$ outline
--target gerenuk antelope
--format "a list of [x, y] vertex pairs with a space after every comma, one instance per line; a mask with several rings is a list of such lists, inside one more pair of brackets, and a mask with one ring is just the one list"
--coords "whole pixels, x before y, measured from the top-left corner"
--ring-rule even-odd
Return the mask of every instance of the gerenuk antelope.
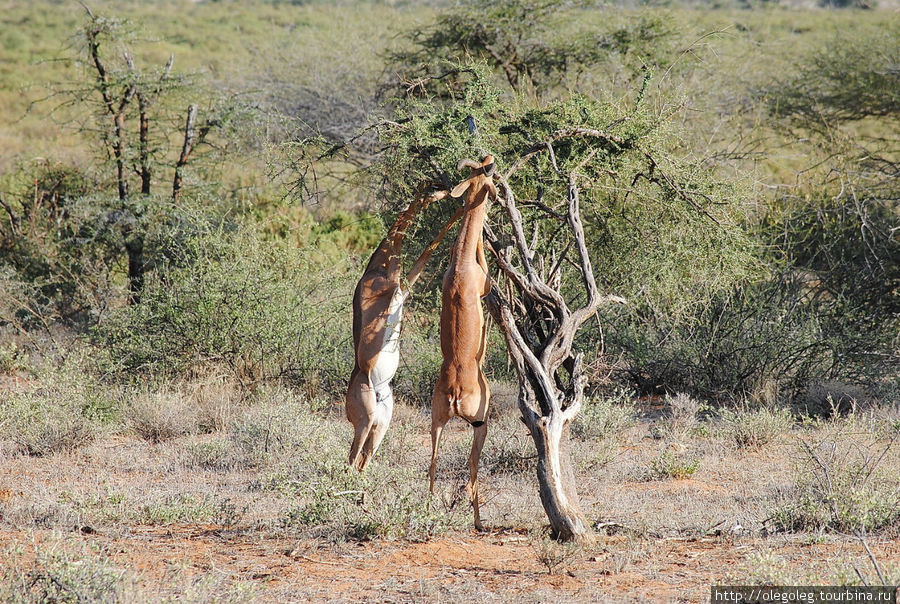
[[488, 384], [481, 368], [485, 353], [487, 331], [481, 298], [489, 293], [491, 284], [484, 252], [482, 232], [489, 197], [496, 199], [497, 191], [492, 180], [495, 167], [493, 156], [487, 155], [480, 164], [468, 159], [460, 161], [459, 168], [470, 167], [470, 177], [455, 187], [451, 193], [454, 198], [466, 193], [465, 212], [458, 237], [452, 249], [448, 267], [443, 277], [440, 337], [443, 362], [433, 395], [432, 408], [432, 454], [429, 472], [430, 492], [434, 491], [437, 453], [443, 428], [451, 417], [460, 416], [474, 428], [472, 449], [468, 460], [469, 478], [467, 489], [473, 507], [475, 529], [484, 530], [480, 519], [477, 477], [479, 460], [487, 432], [486, 421], [490, 395]]
[[381, 443], [390, 423], [393, 410], [393, 397], [391, 381], [399, 365], [399, 337], [403, 306], [412, 286], [421, 274], [429, 258], [452, 225], [463, 213], [462, 206], [420, 255], [406, 278], [405, 285], [401, 284], [401, 247], [407, 231], [415, 216], [430, 204], [446, 197], [448, 192], [443, 191], [415, 200], [399, 215], [371, 257], [362, 276], [355, 289], [352, 304], [355, 363], [350, 379], [346, 396], [346, 416], [354, 427], [354, 436], [349, 455], [348, 463], [360, 472], [364, 470]]

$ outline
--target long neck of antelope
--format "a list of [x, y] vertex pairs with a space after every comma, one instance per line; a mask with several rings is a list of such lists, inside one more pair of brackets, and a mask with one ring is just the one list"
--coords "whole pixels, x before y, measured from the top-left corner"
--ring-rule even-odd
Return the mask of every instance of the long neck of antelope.
[[426, 202], [426, 198], [418, 198], [409, 204], [409, 206], [400, 213], [392, 226], [390, 227], [387, 238], [393, 248], [398, 250], [406, 236], [409, 227], [416, 216], [422, 209]]
[[381, 242], [371, 257], [366, 270], [379, 267], [391, 273], [395, 273], [399, 282], [401, 266], [400, 259], [401, 246], [407, 234], [408, 229], [415, 217], [421, 210], [426, 203], [424, 199], [416, 199], [405, 209], [400, 213], [390, 228], [387, 235]]
[[482, 236], [483, 225], [486, 215], [487, 204], [486, 199], [487, 191], [485, 187], [473, 193], [467, 200], [467, 211], [462, 220], [460, 231], [452, 251], [454, 258], [475, 260], [476, 248]]

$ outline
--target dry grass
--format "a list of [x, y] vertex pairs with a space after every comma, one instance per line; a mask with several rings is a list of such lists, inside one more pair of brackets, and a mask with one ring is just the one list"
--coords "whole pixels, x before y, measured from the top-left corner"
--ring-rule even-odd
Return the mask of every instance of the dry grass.
[[165, 390], [157, 392], [143, 392], [136, 394], [127, 406], [125, 412], [126, 420], [133, 430], [143, 438], [153, 443], [157, 443], [195, 431], [197, 426], [196, 411], [191, 402], [183, 393], [176, 391]]
[[736, 447], [740, 449], [758, 450], [771, 442], [782, 438], [790, 431], [794, 421], [790, 411], [786, 409], [759, 408], [754, 410], [745, 409], [740, 411], [724, 410], [720, 411], [721, 427], [724, 434], [731, 439]]
[[[435, 499], [428, 501], [426, 470], [430, 453], [427, 409], [398, 403], [392, 428], [366, 476], [346, 471], [343, 460], [350, 440], [350, 427], [340, 414], [340, 404], [311, 400], [285, 389], [270, 389], [248, 398], [236, 396], [228, 386], [182, 385], [127, 398], [122, 422], [92, 442], [38, 456], [7, 449], [0, 464], [0, 530], [26, 531], [45, 540], [48, 531], [80, 532], [63, 539], [66, 549], [98, 539], [119, 550], [134, 531], [209, 531], [251, 543], [291, 537], [305, 544], [300, 562], [331, 560], [324, 568], [334, 572], [357, 543], [371, 542], [367, 561], [381, 560], [389, 543], [404, 552], [420, 541], [439, 547], [470, 535], [471, 512], [463, 489], [472, 429], [459, 420], [450, 422], [441, 451]], [[835, 442], [841, 448], [867, 446], [879, 468], [871, 480], [882, 495], [896, 493], [900, 462], [896, 454], [874, 455], [887, 445], [892, 415], [887, 412], [796, 426], [753, 448], [738, 447], [730, 429], [696, 430], [672, 429], [673, 413], [658, 419], [642, 418], [632, 402], [611, 399], [590, 402], [570, 443], [584, 512], [609, 535], [592, 548], [577, 551], [543, 540], [545, 520], [537, 494], [532, 443], [509, 401], [499, 401], [491, 420], [480, 475], [483, 519], [495, 536], [470, 537], [479, 548], [499, 539], [508, 548], [523, 548], [507, 563], [534, 577], [535, 600], [602, 597], [568, 583], [542, 583], [540, 577], [571, 581], [596, 574], [608, 581], [639, 573], [647, 585], [674, 577], [650, 569], [672, 551], [658, 544], [670, 542], [719, 556], [748, 579], [828, 577], [843, 582], [848, 566], [836, 567], [821, 556], [805, 561], [795, 551], [806, 542], [832, 550], [858, 548], [858, 543], [813, 522], [794, 522], [787, 537], [767, 537], [773, 511], [803, 501], [802, 470], [796, 466], [798, 437], [810, 442]], [[99, 554], [91, 564], [120, 573], [111, 593], [184, 595], [194, 589], [228, 600], [249, 592], [260, 599], [322, 595], [312, 584], [299, 579], [292, 587], [271, 585], [262, 576], [282, 576], [277, 563], [284, 557], [270, 547], [252, 563], [266, 570], [215, 575], [197, 571], [182, 553], [167, 551], [166, 558], [189, 566], [163, 580], [135, 572], [134, 561], [143, 548], [117, 555], [119, 562]], [[381, 578], [386, 593], [415, 593], [427, 601], [463, 595], [452, 581], [429, 587], [426, 581]], [[200, 397], [218, 398], [222, 421], [219, 428], [204, 427], [188, 409]], [[489, 571], [468, 577], [488, 593], [511, 595], [511, 576]], [[21, 573], [48, 566], [32, 553], [16, 561], [17, 575], [8, 574], [3, 588], [21, 590]], [[699, 564], [695, 588], [728, 578]], [[135, 426], [138, 416], [156, 429], [157, 438], [141, 436]], [[249, 553], [227, 540], [215, 547], [240, 558]], [[900, 560], [889, 553], [878, 553], [887, 569]], [[753, 415], [735, 411], [735, 422], [753, 422]], [[604, 464], [585, 463], [604, 447]], [[759, 555], [751, 556], [735, 548], [751, 543]], [[679, 437], [653, 438], [660, 426]], [[677, 419], [686, 427], [695, 410]], [[627, 593], [640, 598], [641, 589], [631, 585]], [[645, 480], [653, 467], [658, 470], [652, 481]], [[43, 542], [25, 549], [43, 551]], [[864, 569], [865, 556], [853, 563]], [[871, 546], [886, 552], [876, 539]]]

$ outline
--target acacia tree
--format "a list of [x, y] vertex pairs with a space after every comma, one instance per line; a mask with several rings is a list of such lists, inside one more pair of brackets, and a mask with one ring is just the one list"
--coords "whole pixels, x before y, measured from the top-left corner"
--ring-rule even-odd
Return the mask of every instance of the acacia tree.
[[[489, 213], [487, 240], [492, 251], [494, 288], [487, 301], [517, 369], [519, 389], [518, 406], [538, 449], [537, 473], [542, 502], [556, 537], [574, 541], [590, 535], [590, 524], [580, 510], [572, 466], [568, 457], [568, 428], [582, 407], [586, 380], [583, 345], [584, 327], [604, 303], [625, 301], [639, 312], [663, 299], [676, 301], [667, 307], [688, 309], [747, 276], [753, 263], [749, 239], [739, 226], [744, 203], [740, 188], [719, 178], [698, 158], [680, 156], [681, 143], [668, 124], [678, 104], [654, 108], [641, 101], [630, 105], [614, 105], [576, 96], [548, 104], [505, 98], [488, 83], [489, 76], [479, 65], [468, 65], [454, 74], [454, 97], [409, 98], [393, 119], [374, 125], [385, 151], [366, 173], [376, 176], [384, 197], [400, 204], [421, 183], [436, 182], [448, 187], [466, 176], [454, 170], [459, 158], [492, 153], [498, 167], [499, 200]], [[327, 158], [334, 146], [314, 157]]]
[[[183, 186], [183, 171], [197, 148], [207, 142], [210, 134], [228, 124], [239, 113], [236, 106], [218, 106], [213, 102], [204, 119], [198, 120], [198, 103], [189, 103], [184, 129], [170, 126], [174, 118], [172, 106], [174, 97], [183, 97], [196, 86], [190, 79], [172, 73], [174, 55], [160, 69], [142, 69], [136, 63], [123, 22], [94, 13], [87, 4], [82, 3], [86, 16], [81, 32], [82, 51], [75, 60], [85, 73], [84, 80], [60, 92], [67, 100], [58, 107], [84, 106], [93, 108], [97, 137], [105, 154], [114, 166], [114, 180], [118, 204], [106, 214], [103, 223], [119, 229], [128, 261], [129, 301], [139, 302], [146, 268], [144, 214], [153, 192], [154, 177], [169, 171], [174, 171], [170, 195], [174, 202], [179, 200]], [[172, 139], [180, 136], [179, 155], [174, 156]], [[138, 193], [134, 192], [133, 181], [137, 182]]]
[[[728, 189], [716, 186], [707, 172], [701, 179], [690, 172], [701, 168], [692, 162], [678, 167], [671, 160], [672, 148], [656, 139], [664, 127], [654, 119], [633, 130], [619, 126], [638, 117], [635, 111], [615, 119], [563, 122], [528, 145], [523, 144], [500, 180], [502, 215], [497, 217], [491, 249], [508, 288], [495, 291], [488, 299], [489, 308], [501, 328], [519, 377], [518, 406], [537, 448], [537, 472], [541, 500], [555, 537], [565, 540], [584, 539], [591, 531], [579, 507], [575, 480], [568, 452], [568, 428], [582, 408], [586, 380], [582, 353], [575, 344], [581, 327], [607, 302], [628, 303], [626, 299], [613, 293], [600, 292], [591, 255], [603, 258], [603, 268], [620, 264], [618, 259], [605, 256], [602, 244], [590, 248], [582, 212], [583, 202], [591, 215], [615, 205], [618, 192], [629, 204], [658, 205], [656, 211], [665, 211], [668, 224], [656, 222], [646, 213], [641, 229], [677, 229], [687, 221], [719, 251], [732, 257], [731, 274], [744, 261], [733, 246], [746, 240], [733, 223], [735, 207], [723, 194]], [[613, 227], [612, 220], [597, 221], [587, 218], [588, 228]], [[695, 259], [710, 263], [709, 250], [695, 250]], [[702, 242], [685, 239], [678, 242], [683, 251]], [[534, 196], [517, 204], [515, 189]], [[630, 291], [632, 303], [642, 305], [641, 295]], [[519, 205], [535, 209], [523, 216]], [[529, 191], [529, 182], [542, 183]], [[665, 273], [665, 261], [658, 268]], [[619, 211], [632, 209], [623, 204]]]
[[[496, 0], [489, 3], [467, 0], [439, 14], [433, 25], [412, 30], [405, 35], [411, 45], [391, 53], [392, 73], [399, 73], [401, 86], [408, 91], [450, 92], [463, 84], [441, 67], [441, 61], [459, 61], [472, 58], [485, 62], [514, 91], [530, 90], [551, 91], [569, 75], [578, 75], [592, 69], [613, 66], [613, 56], [635, 67], [647, 63], [655, 65], [670, 55], [673, 30], [665, 19], [654, 13], [636, 15], [618, 23], [610, 14], [601, 24], [582, 29], [572, 25], [580, 21], [579, 16], [603, 10], [597, 0]], [[625, 69], [630, 77], [640, 72], [636, 69]]]

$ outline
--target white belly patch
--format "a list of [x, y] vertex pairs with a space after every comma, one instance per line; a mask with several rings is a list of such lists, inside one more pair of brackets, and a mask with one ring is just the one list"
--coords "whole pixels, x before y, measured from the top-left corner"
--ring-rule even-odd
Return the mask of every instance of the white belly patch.
[[375, 365], [369, 375], [370, 385], [378, 392], [383, 392], [385, 388], [390, 391], [389, 385], [396, 372], [399, 365], [399, 340], [402, 317], [403, 305], [408, 294], [399, 287], [395, 292], [390, 303], [381, 347], [377, 357]]

